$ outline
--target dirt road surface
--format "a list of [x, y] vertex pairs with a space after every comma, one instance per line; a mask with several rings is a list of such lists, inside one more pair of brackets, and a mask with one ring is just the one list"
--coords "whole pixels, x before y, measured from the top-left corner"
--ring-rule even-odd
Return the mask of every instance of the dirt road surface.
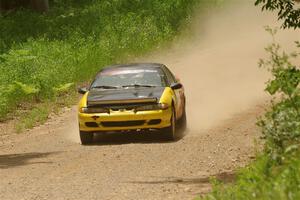
[[[202, 20], [195, 19], [194, 30], [189, 40], [179, 41], [164, 52], [157, 53], [137, 60], [161, 62], [165, 63], [179, 75], [185, 86], [188, 103], [188, 116], [189, 128], [184, 138], [176, 142], [164, 142], [159, 135], [152, 133], [138, 133], [98, 136], [94, 145], [88, 146], [79, 145], [76, 110], [75, 106], [69, 109], [59, 116], [51, 118], [45, 125], [35, 128], [23, 134], [7, 134], [7, 124], [1, 124], [0, 161], [0, 200], [83, 199], [191, 199], [210, 190], [209, 177], [214, 176], [223, 181], [228, 182], [233, 180], [235, 170], [247, 164], [254, 157], [255, 145], [254, 140], [259, 137], [259, 132], [255, 126], [256, 118], [264, 112], [266, 97], [263, 92], [264, 83], [268, 78], [267, 73], [257, 67], [258, 58], [265, 56], [263, 48], [271, 41], [270, 37], [264, 32], [262, 26], [268, 24], [273, 23], [270, 16], [261, 14], [259, 10], [251, 8], [247, 5], [234, 6], [217, 12], [212, 16], [206, 17]], [[291, 45], [291, 41], [298, 39], [300, 34], [287, 32], [279, 34], [280, 43]]]

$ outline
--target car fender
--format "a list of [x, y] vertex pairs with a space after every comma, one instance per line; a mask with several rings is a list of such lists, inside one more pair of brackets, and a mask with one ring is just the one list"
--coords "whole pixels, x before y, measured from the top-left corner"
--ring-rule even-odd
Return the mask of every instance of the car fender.
[[80, 109], [84, 107], [87, 107], [87, 101], [88, 93], [90, 92], [86, 92], [83, 96], [79, 102], [78, 107], [79, 113], [80, 111]]
[[168, 105], [171, 109], [172, 105], [173, 102], [174, 105], [175, 113], [176, 115], [176, 108], [177, 102], [174, 91], [169, 87], [166, 87], [160, 99], [159, 103], [163, 103], [168, 104]]

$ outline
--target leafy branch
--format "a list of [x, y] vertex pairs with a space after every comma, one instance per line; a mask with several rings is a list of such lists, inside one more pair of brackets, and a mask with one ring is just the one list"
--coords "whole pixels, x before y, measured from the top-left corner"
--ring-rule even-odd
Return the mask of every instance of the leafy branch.
[[297, 29], [295, 28], [300, 28], [300, 8], [297, 8], [295, 4], [300, 2], [300, 0], [256, 0], [255, 4], [256, 6], [262, 4], [262, 10], [264, 10], [277, 11], [278, 19], [284, 21], [282, 27], [285, 28], [292, 28]]
[[[281, 46], [276, 42], [275, 37], [277, 30], [266, 27], [266, 30], [273, 36], [273, 43], [268, 46], [265, 50], [269, 53], [269, 57], [265, 60], [261, 59], [258, 66], [267, 68], [272, 74], [273, 78], [269, 80], [266, 87], [266, 91], [274, 97], [281, 96], [279, 103], [275, 98], [272, 103], [272, 108], [265, 116], [265, 118], [260, 120], [258, 124], [262, 129], [264, 137], [266, 140], [266, 149], [272, 158], [278, 161], [282, 162], [286, 154], [290, 153], [299, 148], [300, 138], [300, 87], [299, 89], [300, 81], [300, 68], [291, 62], [291, 59], [299, 56], [300, 52], [287, 53], [281, 49]], [[299, 42], [296, 42], [296, 46], [300, 49]]]

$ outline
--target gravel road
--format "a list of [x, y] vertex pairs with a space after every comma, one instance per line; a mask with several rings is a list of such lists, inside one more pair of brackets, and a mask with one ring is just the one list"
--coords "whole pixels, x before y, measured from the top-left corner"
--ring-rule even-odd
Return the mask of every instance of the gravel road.
[[235, 168], [245, 165], [253, 155], [253, 139], [259, 135], [254, 124], [257, 114], [262, 111], [262, 107], [257, 106], [243, 114], [239, 114], [225, 122], [222, 126], [216, 127], [208, 131], [194, 133], [190, 132], [181, 140], [177, 142], [164, 142], [160, 136], [147, 133], [141, 134], [134, 133], [127, 135], [117, 134], [97, 137], [97, 142], [91, 146], [80, 146], [69, 133], [76, 129], [73, 122], [76, 121], [76, 111], [75, 107], [44, 125], [22, 135], [11, 137], [12, 142], [1, 147], [0, 164], [0, 199], [29, 199], [145, 199], [191, 199], [210, 190], [209, 176], [215, 176], [225, 181], [232, 181]]
[[[225, 182], [233, 181], [235, 172], [238, 168], [247, 164], [253, 158], [256, 147], [254, 140], [259, 139], [259, 131], [255, 125], [256, 119], [264, 112], [267, 96], [263, 93], [264, 83], [268, 78], [267, 73], [257, 67], [258, 59], [265, 56], [264, 48], [272, 39], [264, 31], [261, 26], [274, 23], [273, 17], [261, 13], [259, 9], [251, 8], [247, 5], [236, 5], [200, 20], [195, 16], [194, 29], [190, 39], [180, 39], [172, 46], [143, 58], [136, 60], [166, 63], [181, 79], [186, 88], [187, 102], [188, 129], [184, 138], [176, 142], [165, 142], [157, 133], [135, 133], [98, 136], [94, 145], [82, 147], [79, 143], [76, 110], [76, 106], [65, 110], [61, 115], [51, 117], [46, 124], [20, 134], [11, 133], [12, 128], [9, 122], [0, 124], [0, 200], [85, 199], [176, 199], [180, 200], [191, 199], [210, 190], [209, 180], [212, 175]], [[291, 45], [291, 41], [298, 39], [300, 34], [287, 32], [279, 35], [280, 42], [285, 45]]]

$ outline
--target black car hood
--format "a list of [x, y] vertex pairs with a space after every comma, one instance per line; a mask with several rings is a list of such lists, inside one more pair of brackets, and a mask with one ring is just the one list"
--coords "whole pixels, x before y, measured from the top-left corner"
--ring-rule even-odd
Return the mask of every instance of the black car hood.
[[91, 90], [88, 95], [87, 100], [88, 105], [107, 104], [116, 104], [125, 103], [146, 102], [157, 102], [160, 98], [165, 88], [166, 87], [155, 87], [149, 88], [141, 87], [143, 88], [139, 88], [117, 89], [107, 89], [109, 90], [97, 89]]

